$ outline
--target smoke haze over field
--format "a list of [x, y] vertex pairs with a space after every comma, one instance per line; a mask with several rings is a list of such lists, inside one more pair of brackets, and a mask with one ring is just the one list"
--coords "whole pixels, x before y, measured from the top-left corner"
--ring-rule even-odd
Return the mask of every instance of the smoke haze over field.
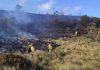
[[[29, 32], [27, 30], [27, 26], [31, 24], [32, 20], [30, 16], [27, 15], [29, 14], [22, 12], [17, 11], [9, 12], [10, 11], [6, 12], [8, 11], [2, 13], [3, 15], [4, 16], [0, 17], [1, 21], [0, 22], [0, 28], [1, 30], [0, 35], [3, 36], [24, 36], [22, 37], [26, 36], [24, 37], [30, 36], [28, 37], [32, 36], [31, 37], [33, 36], [35, 39], [34, 35], [33, 35]], [[34, 28], [33, 25], [32, 27]], [[4, 29], [4, 27], [5, 27], [5, 28]], [[29, 27], [28, 26], [28, 28], [29, 28]]]
[[[58, 23], [59, 22], [63, 23], [65, 28], [67, 28], [67, 26], [70, 26], [72, 27], [77, 24], [72, 22], [74, 21], [72, 20], [78, 20], [79, 17], [77, 16], [65, 16], [57, 15], [59, 16], [53, 15], [45, 15], [37, 14], [27, 13], [20, 11], [0, 11], [0, 14], [2, 14], [0, 17], [0, 31], [1, 29], [0, 35], [2, 36], [6, 35], [4, 36], [17, 36], [21, 37], [19, 36], [24, 37], [33, 37], [35, 40], [36, 38], [35, 36], [44, 35], [42, 34], [49, 36], [53, 36], [54, 34], [53, 32], [52, 34], [52, 29], [59, 29], [64, 28], [62, 27], [58, 24], [56, 24], [56, 19]], [[48, 30], [49, 28], [49, 32]]]

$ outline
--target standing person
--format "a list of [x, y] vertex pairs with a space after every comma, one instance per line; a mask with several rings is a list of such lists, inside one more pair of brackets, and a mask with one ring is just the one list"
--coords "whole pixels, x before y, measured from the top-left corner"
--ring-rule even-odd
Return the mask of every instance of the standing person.
[[34, 48], [33, 43], [30, 43], [28, 47], [28, 53], [31, 53], [32, 57], [35, 50], [35, 46]]
[[74, 35], [77, 36], [78, 36], [78, 32], [76, 30]]
[[50, 43], [49, 41], [47, 44], [47, 45], [49, 53], [51, 53], [53, 48], [51, 44]]

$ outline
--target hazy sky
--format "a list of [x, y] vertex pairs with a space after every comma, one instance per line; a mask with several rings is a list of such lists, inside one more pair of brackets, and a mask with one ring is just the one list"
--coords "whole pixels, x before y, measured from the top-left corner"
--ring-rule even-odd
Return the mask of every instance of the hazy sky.
[[62, 11], [66, 14], [80, 15], [81, 13], [82, 15], [86, 14], [90, 16], [95, 16], [100, 17], [100, 0], [0, 0], [0, 9], [9, 10], [15, 10], [16, 4], [19, 4], [23, 6], [23, 10], [27, 12], [38, 13], [48, 13], [46, 12], [52, 13], [54, 9], [55, 10]]

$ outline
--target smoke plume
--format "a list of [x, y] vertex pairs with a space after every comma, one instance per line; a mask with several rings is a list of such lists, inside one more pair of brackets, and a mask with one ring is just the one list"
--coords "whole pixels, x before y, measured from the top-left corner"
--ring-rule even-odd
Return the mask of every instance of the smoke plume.
[[19, 5], [24, 6], [26, 1], [27, 0], [19, 0]]

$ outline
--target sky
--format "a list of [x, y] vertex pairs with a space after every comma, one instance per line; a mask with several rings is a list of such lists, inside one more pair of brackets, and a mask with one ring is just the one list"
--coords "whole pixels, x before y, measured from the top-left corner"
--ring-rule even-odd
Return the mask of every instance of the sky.
[[100, 17], [100, 7], [99, 9], [100, 5], [100, 0], [0, 0], [0, 9], [3, 10], [1, 9], [6, 10], [16, 10], [16, 5], [19, 4], [22, 6], [23, 6], [22, 9], [23, 11], [33, 13], [39, 13], [43, 14], [48, 13], [53, 13], [55, 11], [63, 12], [64, 14], [69, 15], [87, 15], [91, 16]]

